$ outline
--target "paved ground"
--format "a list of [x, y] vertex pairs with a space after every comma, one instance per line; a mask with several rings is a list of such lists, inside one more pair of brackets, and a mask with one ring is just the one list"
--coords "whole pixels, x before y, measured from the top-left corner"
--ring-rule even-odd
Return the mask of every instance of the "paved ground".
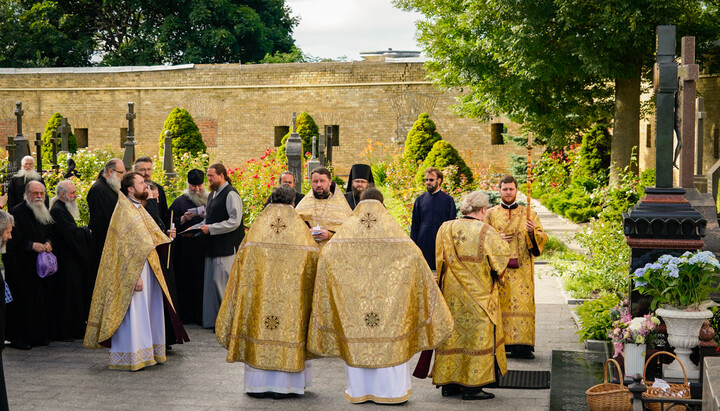
[[[171, 351], [167, 362], [138, 372], [114, 371], [107, 369], [108, 352], [104, 350], [89, 350], [81, 348], [81, 342], [57, 343], [23, 352], [8, 347], [3, 354], [10, 407], [14, 410], [47, 409], [131, 409], [136, 410], [155, 409], [314, 409], [325, 410], [373, 408], [382, 407], [373, 404], [351, 405], [343, 397], [345, 382], [343, 362], [336, 359], [321, 359], [313, 361], [314, 381], [303, 398], [283, 400], [260, 400], [247, 397], [242, 390], [243, 365], [225, 363], [225, 350], [216, 341], [213, 333], [195, 326], [189, 326], [188, 332], [192, 341]], [[509, 369], [551, 370], [551, 350], [582, 350], [575, 335], [576, 327], [556, 278], [542, 273], [547, 270], [547, 265], [538, 264], [536, 281], [537, 327], [535, 360], [509, 360]], [[404, 409], [423, 410], [456, 409], [548, 410], [551, 390], [527, 390], [493, 389], [496, 399], [479, 403], [443, 398], [428, 380], [413, 379], [412, 394]], [[546, 229], [562, 234], [577, 229], [538, 208]], [[410, 361], [414, 368], [417, 358]]]

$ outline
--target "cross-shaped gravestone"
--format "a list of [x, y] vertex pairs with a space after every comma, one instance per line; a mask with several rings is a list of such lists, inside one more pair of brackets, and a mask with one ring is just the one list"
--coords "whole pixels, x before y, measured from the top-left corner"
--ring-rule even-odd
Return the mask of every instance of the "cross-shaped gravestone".
[[36, 133], [36, 138], [34, 142], [34, 143], [36, 147], [36, 153], [37, 159], [36, 164], [37, 172], [41, 174], [43, 170], [42, 165], [42, 151], [41, 153], [42, 147], [42, 133]]
[[177, 177], [177, 175], [174, 171], [173, 157], [172, 148], [172, 136], [170, 130], [166, 130], [164, 134], [165, 135], [164, 144], [163, 169], [167, 178], [171, 178], [173, 179]]
[[14, 141], [16, 146], [15, 153], [15, 162], [16, 170], [21, 168], [21, 164], [22, 158], [26, 156], [30, 155], [30, 149], [28, 140], [22, 135], [22, 119], [24, 112], [22, 108], [22, 102], [18, 101], [16, 104], [16, 108], [14, 111], [17, 120], [17, 134]]
[[61, 153], [66, 153], [69, 151], [68, 144], [68, 140], [70, 131], [70, 127], [67, 122], [67, 119], [63, 117], [61, 120], [61, 124], [57, 130], [61, 137]]
[[302, 170], [301, 165], [302, 151], [302, 141], [296, 129], [296, 113], [293, 111], [291, 133], [286, 143], [286, 154], [288, 166], [288, 170], [295, 176], [295, 188], [296, 192], [301, 192]]
[[321, 164], [317, 158], [316, 155], [316, 136], [312, 136], [312, 156], [310, 160], [308, 161], [307, 165], [308, 175], [310, 176], [312, 172], [313, 171], [321, 166]]
[[51, 139], [52, 147], [52, 166], [53, 172], [57, 173], [59, 171], [59, 167], [57, 157], [57, 150], [58, 146], [57, 144], [58, 140], [57, 136], [57, 132], [56, 130], [52, 130], [52, 135]]
[[9, 135], [7, 144], [5, 147], [8, 152], [8, 178], [14, 174], [17, 170], [15, 163], [15, 155], [16, 145], [14, 142], [14, 137]]
[[696, 123], [695, 128], [696, 132], [695, 159], [695, 170], [696, 178], [699, 176], [703, 176], [703, 159], [704, 151], [703, 147], [704, 133], [703, 129], [704, 125], [704, 119], [706, 116], [704, 109], [704, 98], [699, 96], [696, 100], [696, 112], [695, 119]]
[[695, 62], [695, 38], [691, 36], [686, 36], [682, 38], [681, 55], [681, 63], [678, 70], [679, 79], [680, 121], [682, 144], [683, 149], [680, 154], [680, 186], [683, 188], [695, 188], [694, 168], [693, 166], [695, 158], [695, 129], [696, 89], [696, 81], [699, 77], [699, 67]]
[[673, 188], [673, 141], [675, 96], [678, 85], [677, 75], [678, 67], [675, 61], [675, 26], [657, 26], [657, 62], [655, 68], [656, 107], [656, 188]]
[[128, 112], [126, 115], [126, 120], [128, 121], [127, 138], [125, 144], [125, 149], [123, 158], [123, 162], [127, 170], [129, 170], [133, 164], [135, 160], [135, 155], [134, 126], [134, 120], [136, 117], [134, 110], [134, 102], [128, 102]]

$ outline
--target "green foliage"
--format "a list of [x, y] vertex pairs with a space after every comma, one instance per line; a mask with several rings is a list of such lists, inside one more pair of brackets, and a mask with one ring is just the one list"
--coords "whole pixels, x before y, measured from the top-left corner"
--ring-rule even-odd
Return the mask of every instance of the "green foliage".
[[310, 63], [321, 62], [344, 61], [348, 61], [346, 56], [337, 57], [336, 59], [316, 57], [305, 53], [300, 49], [293, 45], [288, 52], [277, 51], [273, 54], [267, 53], [264, 58], [259, 61], [259, 63], [269, 64], [282, 63]]
[[607, 181], [608, 171], [610, 167], [610, 157], [612, 137], [607, 126], [603, 124], [597, 124], [583, 135], [581, 147], [580, 148], [579, 174], [589, 177], [594, 177], [599, 180]]
[[[602, 209], [599, 201], [594, 199], [592, 193], [598, 186], [595, 180], [585, 177], [579, 177], [572, 181], [571, 185], [557, 195], [550, 197], [547, 201], [547, 206], [551, 211], [564, 216], [574, 222], [585, 222], [598, 215]], [[541, 200], [545, 198], [541, 196]]]
[[522, 184], [527, 182], [527, 156], [523, 155], [509, 154], [510, 162], [510, 174], [513, 175], [518, 182], [518, 184]]
[[606, 294], [596, 299], [586, 301], [575, 309], [575, 311], [580, 321], [580, 328], [576, 333], [579, 337], [580, 343], [590, 340], [610, 341], [608, 332], [612, 327], [613, 319], [612, 312], [616, 305], [620, 302], [620, 298], [615, 294]]
[[172, 138], [172, 149], [174, 157], [180, 157], [185, 153], [189, 153], [194, 156], [206, 153], [207, 149], [199, 129], [190, 113], [186, 109], [176, 107], [170, 113], [165, 121], [163, 128], [160, 134], [159, 145], [160, 148], [159, 155], [162, 158], [164, 151], [165, 131], [170, 129]]
[[438, 140], [432, 147], [418, 171], [416, 175], [416, 183], [421, 184], [424, 177], [424, 170], [430, 167], [435, 167], [441, 170], [445, 175], [443, 182], [448, 191], [455, 191], [451, 185], [458, 186], [464, 186], [473, 183], [473, 176], [472, 172], [456, 149], [449, 142], [442, 140]]
[[405, 157], [413, 161], [424, 161], [436, 142], [440, 141], [442, 138], [436, 129], [436, 125], [429, 117], [428, 113], [421, 113], [408, 133], [405, 143], [405, 149], [404, 153]]
[[575, 261], [560, 260], [552, 262], [552, 273], [561, 278], [565, 290], [569, 291], [574, 298], [585, 298], [605, 292], [616, 293], [626, 293], [628, 288], [629, 258], [629, 250], [622, 229], [622, 222], [617, 220], [608, 221], [602, 220], [594, 220], [583, 226], [575, 235], [575, 241], [584, 250], [583, 254], [578, 255]]
[[557, 254], [564, 253], [568, 252], [568, 248], [565, 245], [562, 240], [555, 236], [549, 233], [548, 238], [545, 244], [543, 250], [542, 259], [547, 259]]
[[[296, 130], [302, 141], [302, 148], [303, 158], [307, 158], [306, 153], [312, 153], [312, 136], [319, 136], [319, 129], [313, 118], [307, 112], [303, 112], [296, 117]], [[281, 139], [281, 145], [277, 151], [277, 157], [284, 160], [286, 157], [286, 147], [287, 141], [293, 131], [291, 130]]]
[[[52, 162], [52, 132], [57, 130], [61, 123], [62, 116], [56, 112], [50, 118], [46, 124], [42, 139], [42, 146], [41, 148], [43, 167], [49, 169]], [[68, 135], [68, 151], [74, 154], [77, 150], [77, 144], [75, 135], [71, 132]], [[61, 135], [57, 132], [57, 151], [61, 151]], [[70, 126], [69, 121], [67, 126]]]

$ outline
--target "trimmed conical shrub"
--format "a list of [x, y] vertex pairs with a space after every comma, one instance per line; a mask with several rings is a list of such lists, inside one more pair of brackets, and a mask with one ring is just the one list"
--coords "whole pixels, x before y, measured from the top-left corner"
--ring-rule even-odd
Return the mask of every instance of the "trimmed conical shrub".
[[406, 158], [410, 159], [416, 162], [425, 160], [433, 146], [436, 142], [443, 139], [436, 130], [436, 126], [427, 113], [421, 113], [408, 134], [405, 144], [404, 154]]
[[445, 176], [445, 181], [451, 180], [455, 186], [461, 186], [462, 176], [464, 175], [468, 184], [473, 182], [474, 178], [472, 172], [456, 149], [448, 141], [440, 140], [435, 143], [416, 174], [416, 181], [421, 184], [424, 177], [424, 171], [429, 167], [435, 167], [442, 171], [449, 166], [455, 166], [458, 172]]
[[160, 134], [159, 145], [160, 149], [158, 157], [162, 158], [164, 151], [165, 131], [170, 129], [173, 139], [173, 154], [176, 158], [187, 152], [196, 155], [207, 152], [207, 148], [202, 138], [200, 131], [193, 118], [187, 110], [175, 107], [171, 112], [165, 121], [163, 129]]

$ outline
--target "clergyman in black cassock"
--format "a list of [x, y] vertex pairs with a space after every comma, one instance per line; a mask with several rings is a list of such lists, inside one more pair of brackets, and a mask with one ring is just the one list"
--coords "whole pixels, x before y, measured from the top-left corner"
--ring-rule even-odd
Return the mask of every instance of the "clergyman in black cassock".
[[354, 210], [357, 205], [360, 201], [360, 197], [363, 191], [368, 188], [374, 186], [374, 180], [371, 168], [369, 165], [363, 164], [354, 164], [351, 169], [346, 187], [345, 188], [345, 197], [350, 207]]
[[76, 220], [78, 216], [76, 188], [70, 179], [59, 182], [56, 188], [56, 196], [52, 201], [50, 213], [56, 223], [52, 225], [51, 234], [52, 242], [58, 262], [58, 271], [51, 278], [55, 283], [53, 288], [50, 302], [52, 306], [51, 317], [51, 331], [53, 338], [62, 341], [74, 339], [83, 339], [85, 332], [85, 325], [89, 312], [89, 307], [83, 297], [93, 290], [86, 290], [87, 284], [86, 280], [89, 263], [89, 249], [91, 238], [89, 229], [85, 226], [78, 227]]
[[202, 324], [205, 248], [205, 236], [192, 234], [180, 235], [183, 231], [203, 221], [204, 215], [187, 211], [207, 204], [207, 194], [203, 185], [204, 181], [204, 173], [196, 168], [188, 173], [188, 190], [183, 194], [175, 199], [170, 207], [173, 215], [173, 219], [178, 235], [173, 242], [173, 253], [178, 299], [178, 310], [180, 317], [184, 323], [193, 323]]
[[[24, 201], [24, 193], [27, 182], [32, 180], [39, 181], [45, 186], [45, 183], [42, 177], [35, 169], [35, 159], [31, 156], [25, 156], [21, 161], [21, 169], [9, 180], [7, 189], [8, 199], [8, 210], [12, 210], [16, 206]], [[45, 201], [46, 207], [49, 204], [47, 198]]]
[[[30, 181], [26, 187], [27, 200], [19, 204], [11, 211], [16, 223], [12, 232], [12, 238], [8, 243], [8, 255], [3, 255], [3, 262], [6, 268], [6, 281], [12, 291], [14, 300], [7, 308], [6, 338], [11, 341], [11, 346], [22, 349], [28, 349], [32, 346], [45, 345], [49, 342], [48, 323], [46, 304], [48, 292], [48, 278], [39, 278], [37, 270], [37, 262], [38, 254], [43, 251], [52, 251], [49, 234], [52, 221], [49, 212], [44, 204], [45, 191], [43, 185], [36, 181]], [[31, 204], [41, 209], [35, 212], [31, 208]], [[36, 218], [36, 212], [41, 216]]]
[[[4, 342], [0, 346], [0, 411], [5, 411], [9, 410], [4, 374], [2, 358], [2, 352], [4, 348], [6, 317], [6, 302], [5, 283], [2, 275], [0, 275], [0, 341]], [[0, 253], [5, 254], [7, 242], [10, 240], [14, 222], [14, 218], [7, 212], [0, 210]]]

